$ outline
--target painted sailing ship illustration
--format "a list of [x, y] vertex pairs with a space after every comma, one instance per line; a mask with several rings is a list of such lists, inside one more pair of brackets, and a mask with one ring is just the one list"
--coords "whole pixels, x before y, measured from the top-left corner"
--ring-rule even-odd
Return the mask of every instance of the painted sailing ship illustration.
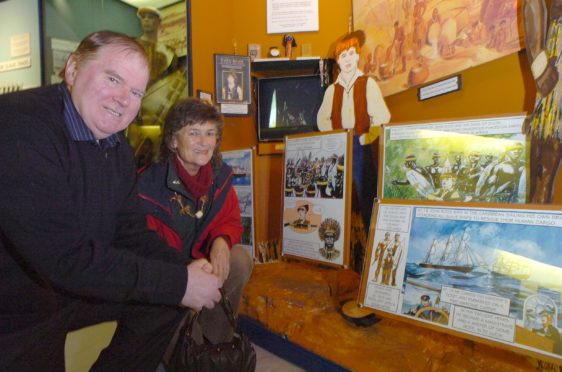
[[454, 235], [450, 234], [443, 248], [443, 243], [436, 239], [434, 239], [423, 260], [418, 266], [427, 268], [451, 270], [464, 273], [468, 273], [478, 267], [486, 267], [486, 264], [480, 256], [472, 250], [469, 244], [470, 235], [467, 228], [465, 228], [459, 241], [456, 245]]

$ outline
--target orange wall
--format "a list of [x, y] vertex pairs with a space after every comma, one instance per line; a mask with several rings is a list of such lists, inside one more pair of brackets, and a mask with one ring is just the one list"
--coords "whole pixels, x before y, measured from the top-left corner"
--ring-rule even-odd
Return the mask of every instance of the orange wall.
[[[462, 87], [460, 91], [420, 102], [417, 98], [417, 89], [411, 89], [386, 98], [394, 122], [415, 121], [515, 113], [533, 110], [535, 90], [525, 53], [521, 52], [462, 72]], [[278, 46], [282, 50], [282, 34], [268, 35], [266, 31], [266, 0], [214, 0], [211, 8], [209, 1], [192, 0], [192, 33], [194, 92], [198, 89], [214, 92], [214, 76], [213, 53], [233, 54], [235, 44], [239, 55], [247, 55], [247, 43], [261, 44], [263, 58], [270, 46]], [[256, 174], [257, 242], [279, 237], [281, 215], [282, 155], [261, 155], [256, 158]], [[352, 0], [319, 0], [320, 32], [294, 33], [298, 45], [294, 53], [295, 57], [301, 54], [300, 45], [307, 43], [312, 44], [312, 54], [330, 58], [329, 52], [333, 42], [348, 31], [352, 12]], [[247, 148], [257, 146], [255, 118], [251, 115], [247, 117], [226, 118], [222, 150]]]

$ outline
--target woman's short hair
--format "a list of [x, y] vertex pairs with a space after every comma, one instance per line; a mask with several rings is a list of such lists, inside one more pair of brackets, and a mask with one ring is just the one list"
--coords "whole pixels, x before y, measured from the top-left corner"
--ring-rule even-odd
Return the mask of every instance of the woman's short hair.
[[176, 154], [176, 149], [171, 146], [174, 136], [185, 127], [199, 124], [212, 123], [216, 124], [217, 134], [217, 143], [211, 161], [214, 168], [220, 166], [222, 160], [219, 148], [222, 137], [223, 121], [223, 117], [216, 107], [205, 101], [195, 98], [187, 98], [178, 101], [174, 104], [168, 113], [164, 125], [160, 153], [160, 160], [163, 161], [167, 160]]
[[[95, 57], [101, 48], [108, 46], [122, 47], [124, 51], [126, 51], [140, 55], [148, 62], [144, 48], [133, 38], [127, 35], [118, 32], [110, 31], [99, 31], [90, 34], [83, 39], [75, 51], [71, 53], [78, 67], [82, 64]], [[66, 64], [64, 68], [58, 75], [64, 80], [67, 66]]]

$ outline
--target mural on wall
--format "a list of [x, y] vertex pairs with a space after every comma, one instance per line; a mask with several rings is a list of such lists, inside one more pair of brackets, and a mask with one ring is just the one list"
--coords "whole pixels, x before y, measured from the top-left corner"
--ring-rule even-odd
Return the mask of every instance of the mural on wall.
[[151, 7], [139, 7], [137, 14], [143, 33], [135, 38], [144, 48], [148, 56], [150, 68], [150, 78], [137, 120], [129, 127], [128, 138], [135, 152], [138, 168], [151, 164], [157, 154], [160, 142], [161, 132], [166, 116], [169, 110], [177, 100], [188, 96], [190, 91], [189, 76], [190, 55], [189, 38], [189, 27], [187, 17], [188, 3], [184, 1], [161, 10]]
[[522, 49], [522, 35], [520, 35], [517, 16], [520, 6], [516, 0], [402, 0], [398, 1], [380, 0], [353, 0], [354, 28], [364, 30], [367, 37], [361, 53], [360, 68], [367, 74], [377, 80], [384, 96], [393, 94], [504, 56]]

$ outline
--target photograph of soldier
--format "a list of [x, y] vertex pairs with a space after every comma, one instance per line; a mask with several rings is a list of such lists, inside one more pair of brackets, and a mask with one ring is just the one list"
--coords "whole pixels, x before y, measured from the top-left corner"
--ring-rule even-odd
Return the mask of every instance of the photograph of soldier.
[[[135, 150], [138, 166], [144, 166], [151, 163], [158, 155], [157, 150], [160, 146], [161, 129], [168, 111], [177, 100], [188, 96], [187, 65], [187, 55], [178, 55], [174, 45], [170, 45], [159, 39], [165, 20], [163, 12], [153, 6], [140, 6], [137, 11], [137, 16], [143, 33], [136, 37], [136, 41], [141, 45], [147, 54], [149, 66], [149, 80], [137, 119], [131, 125], [127, 130], [127, 136], [131, 145]], [[150, 143], [154, 151], [146, 151]], [[178, 28], [177, 32], [185, 33], [185, 29]], [[168, 32], [174, 27], [167, 27]], [[179, 36], [175, 39], [184, 39]]]
[[321, 215], [313, 212], [313, 205], [309, 203], [297, 202], [297, 205], [293, 208], [286, 208], [284, 214], [284, 222], [283, 226], [289, 228], [293, 231], [302, 234], [307, 234], [315, 231], [319, 224], [321, 219]]
[[313, 159], [312, 151], [307, 153], [302, 152], [295, 156], [288, 156], [285, 165], [285, 196], [289, 197], [293, 196], [297, 197], [318, 198], [333, 198], [342, 199], [344, 190], [345, 170], [345, 160], [343, 154], [339, 155], [335, 153], [327, 156], [323, 153], [316, 153]]
[[341, 230], [339, 222], [332, 218], [326, 218], [320, 225], [318, 232], [320, 240], [324, 242], [324, 247], [320, 248], [319, 251], [322, 257], [328, 260], [334, 260], [338, 258], [341, 252], [335, 248], [335, 243], [340, 237]]

